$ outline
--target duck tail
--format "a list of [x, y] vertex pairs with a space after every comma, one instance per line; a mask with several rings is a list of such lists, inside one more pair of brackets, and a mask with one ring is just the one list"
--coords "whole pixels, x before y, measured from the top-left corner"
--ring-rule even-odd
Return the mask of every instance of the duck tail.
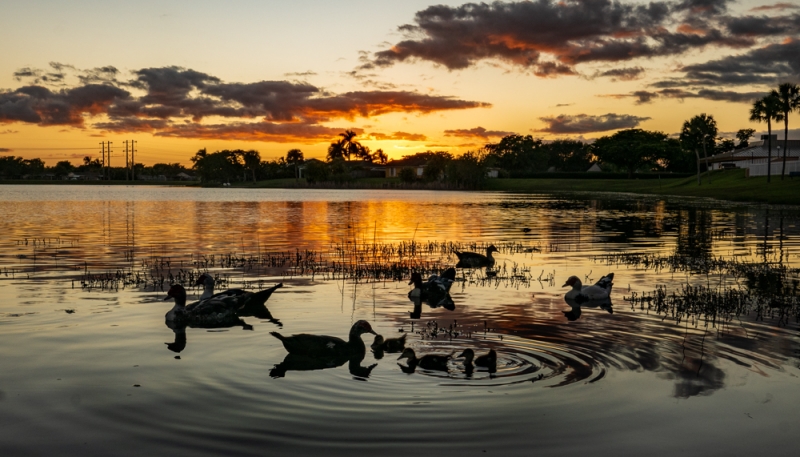
[[610, 293], [613, 286], [613, 282], [614, 274], [613, 272], [604, 276], [599, 280], [597, 281], [596, 285], [606, 290]]
[[247, 303], [248, 306], [258, 306], [263, 305], [269, 298], [275, 290], [283, 286], [284, 284], [280, 283], [272, 287], [256, 292], [251, 296]]

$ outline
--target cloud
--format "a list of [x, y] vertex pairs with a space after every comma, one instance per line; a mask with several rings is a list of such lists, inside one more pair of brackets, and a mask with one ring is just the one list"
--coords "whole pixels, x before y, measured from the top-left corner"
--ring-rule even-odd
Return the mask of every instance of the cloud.
[[390, 135], [379, 133], [370, 133], [367, 135], [378, 141], [385, 140], [390, 140], [413, 141], [426, 141], [427, 137], [423, 134], [419, 134], [403, 132], [395, 132]]
[[487, 140], [491, 137], [503, 137], [514, 134], [515, 132], [486, 130], [485, 128], [479, 126], [471, 129], [463, 129], [445, 130], [444, 132], [445, 136], [452, 137], [473, 138], [478, 139]]
[[[131, 78], [120, 80], [118, 70], [111, 66], [79, 71], [81, 78], [75, 87], [52, 90], [40, 85], [27, 85], [14, 90], [0, 91], [0, 124], [16, 122], [45, 125], [62, 125], [84, 128], [89, 118], [102, 115], [107, 117], [90, 125], [105, 132], [148, 132], [156, 135], [209, 138], [216, 134], [221, 138], [234, 138], [284, 142], [279, 137], [315, 141], [335, 135], [342, 130], [319, 125], [336, 119], [351, 119], [394, 113], [428, 114], [443, 111], [490, 107], [488, 103], [458, 99], [453, 97], [398, 90], [365, 90], [334, 94], [305, 82], [275, 81], [262, 81], [251, 83], [225, 82], [214, 76], [193, 70], [176, 67], [146, 68], [134, 71]], [[17, 73], [36, 75], [40, 70], [25, 68]]]
[[684, 84], [717, 86], [722, 85], [740, 85], [755, 84], [772, 85], [783, 79], [800, 77], [800, 62], [797, 58], [800, 53], [800, 40], [790, 40], [785, 42], [772, 44], [741, 54], [710, 61], [703, 63], [684, 66], [681, 70], [685, 73], [685, 77], [680, 79]]
[[15, 134], [20, 132], [17, 130], [6, 129], [4, 130], [0, 130], [0, 134]]
[[682, 100], [688, 98], [697, 98], [718, 101], [722, 101], [738, 103], [751, 103], [764, 96], [767, 92], [742, 92], [708, 89], [702, 89], [694, 91], [687, 90], [680, 88], [666, 88], [655, 91], [641, 90], [632, 92], [628, 94], [613, 94], [603, 95], [604, 97], [619, 98], [635, 98], [636, 105], [650, 103], [656, 99], [661, 98]]
[[783, 10], [800, 9], [800, 5], [787, 3], [777, 3], [772, 5], [764, 5], [752, 8], [750, 11], [772, 11], [779, 10], [777, 11]]
[[[626, 3], [610, 0], [537, 0], [526, 2], [467, 3], [459, 6], [434, 5], [416, 12], [413, 23], [400, 26], [398, 30], [405, 38], [372, 55], [359, 67], [363, 70], [390, 66], [401, 62], [422, 60], [446, 67], [451, 70], [465, 69], [487, 60], [496, 61], [546, 77], [575, 74], [575, 65], [596, 62], [622, 62], [659, 56], [673, 56], [710, 46], [736, 48], [752, 47], [758, 43], [759, 33], [742, 33], [734, 21], [740, 18], [729, 15], [727, 6], [731, 0], [652, 1], [646, 4]], [[619, 71], [618, 78], [636, 78], [642, 72], [629, 69]], [[792, 30], [788, 25], [776, 28], [787, 33]], [[767, 35], [772, 36], [777, 32], [771, 29]]]
[[13, 149], [7, 148], [0, 148], [0, 153], [6, 153], [13, 152]]
[[624, 81], [628, 81], [640, 79], [642, 77], [645, 70], [641, 67], [632, 67], [630, 68], [623, 68], [613, 69], [602, 72], [597, 73], [594, 77], [610, 77], [613, 81], [619, 80]]
[[550, 117], [542, 117], [539, 119], [547, 124], [546, 128], [535, 131], [557, 134], [578, 134], [632, 128], [636, 127], [643, 121], [652, 119], [648, 117], [640, 117], [632, 115], [608, 113], [608, 114], [596, 116], [584, 114], [574, 115], [562, 115]]
[[315, 76], [319, 73], [309, 70], [309, 71], [301, 72], [294, 72], [284, 73], [284, 76], [289, 77], [302, 77]]

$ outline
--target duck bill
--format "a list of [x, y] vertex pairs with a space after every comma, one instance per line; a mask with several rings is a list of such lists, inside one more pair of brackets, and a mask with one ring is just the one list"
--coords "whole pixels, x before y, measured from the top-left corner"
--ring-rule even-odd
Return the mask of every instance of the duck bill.
[[173, 297], [172, 296], [168, 296], [162, 301], [167, 301], [173, 299]]
[[565, 284], [560, 287], [565, 287], [569, 286], [569, 283], [565, 283]]

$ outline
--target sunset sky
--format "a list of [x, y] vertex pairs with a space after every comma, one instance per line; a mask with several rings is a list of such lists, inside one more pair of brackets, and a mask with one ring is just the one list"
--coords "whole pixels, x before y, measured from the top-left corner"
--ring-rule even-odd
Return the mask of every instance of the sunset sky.
[[62, 159], [77, 163], [86, 155], [99, 157], [100, 141], [112, 141], [116, 165], [121, 166], [124, 140], [138, 140], [137, 162], [180, 162], [186, 165], [197, 149], [257, 149], [264, 160], [277, 158], [297, 147], [308, 157], [323, 157], [331, 140], [344, 129], [354, 129], [365, 146], [382, 149], [392, 158], [427, 150], [446, 150], [458, 154], [513, 133], [542, 137], [592, 139], [632, 126], [675, 134], [687, 118], [703, 112], [715, 116], [721, 133], [731, 134], [742, 127], [766, 128], [748, 121], [750, 104], [780, 82], [800, 82], [800, 6], [797, 2], [700, 0], [650, 2], [590, 0], [478, 3], [419, 1], [181, 1], [166, 0], [129, 2], [5, 0], [0, 8], [3, 18], [0, 34], [0, 154], [42, 158], [49, 166]]

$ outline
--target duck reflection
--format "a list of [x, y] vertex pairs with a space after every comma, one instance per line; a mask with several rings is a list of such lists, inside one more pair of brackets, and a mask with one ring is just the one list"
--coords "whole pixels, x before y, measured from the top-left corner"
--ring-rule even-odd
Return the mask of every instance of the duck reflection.
[[243, 320], [234, 316], [227, 319], [218, 321], [198, 322], [192, 322], [169, 320], [165, 320], [165, 325], [174, 332], [174, 342], [164, 342], [170, 351], [177, 353], [183, 352], [187, 344], [186, 327], [194, 328], [217, 329], [240, 327], [244, 330], [253, 330], [253, 326], [248, 324]]
[[604, 310], [610, 314], [613, 314], [613, 308], [609, 297], [601, 300], [579, 300], [568, 298], [564, 298], [566, 304], [570, 306], [572, 310], [566, 311], [562, 311], [565, 317], [570, 321], [576, 321], [582, 316], [582, 308], [595, 309], [599, 308], [599, 309]]
[[366, 350], [365, 345], [361, 338], [361, 334], [368, 333], [376, 334], [367, 321], [361, 320], [352, 325], [347, 342], [337, 337], [323, 335], [297, 334], [288, 337], [272, 331], [271, 335], [280, 340], [285, 348], [289, 353], [284, 360], [270, 371], [270, 376], [274, 378], [284, 377], [287, 371], [303, 371], [318, 370], [337, 367], [347, 362], [350, 373], [359, 378], [367, 378], [377, 363], [367, 367], [361, 366]]

